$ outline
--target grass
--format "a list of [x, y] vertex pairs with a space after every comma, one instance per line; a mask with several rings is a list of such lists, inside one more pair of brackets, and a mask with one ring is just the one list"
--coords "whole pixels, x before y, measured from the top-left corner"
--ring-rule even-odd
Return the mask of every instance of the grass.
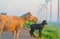
[[[53, 24], [50, 23], [46, 26], [45, 27], [43, 30], [42, 34], [42, 38], [47, 39], [60, 39], [60, 31], [59, 30], [60, 26], [57, 25], [59, 24], [55, 24], [51, 23]], [[27, 22], [23, 25], [25, 25], [24, 28], [28, 30], [30, 30], [30, 25], [35, 23], [31, 22]], [[39, 31], [37, 30], [36, 29], [34, 33], [36, 37], [36, 39], [40, 39], [38, 35]]]

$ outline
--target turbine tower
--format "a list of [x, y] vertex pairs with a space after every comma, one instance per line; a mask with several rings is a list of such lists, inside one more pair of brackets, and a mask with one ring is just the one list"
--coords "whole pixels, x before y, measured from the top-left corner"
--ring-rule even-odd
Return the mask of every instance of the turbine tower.
[[52, 19], [52, 0], [50, 0], [50, 22]]
[[47, 19], [47, 14], [48, 6], [47, 6], [50, 0], [45, 0], [46, 10], [46, 21]]
[[58, 11], [57, 16], [58, 24], [59, 22], [59, 0], [58, 0], [57, 4], [58, 2]]

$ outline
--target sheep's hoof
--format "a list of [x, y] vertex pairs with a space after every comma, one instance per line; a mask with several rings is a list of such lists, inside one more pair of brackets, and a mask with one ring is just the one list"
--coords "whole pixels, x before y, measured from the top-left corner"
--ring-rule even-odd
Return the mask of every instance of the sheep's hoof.
[[39, 39], [43, 39], [45, 38], [41, 38]]
[[37, 36], [33, 35], [34, 38], [37, 38], [35, 37]]

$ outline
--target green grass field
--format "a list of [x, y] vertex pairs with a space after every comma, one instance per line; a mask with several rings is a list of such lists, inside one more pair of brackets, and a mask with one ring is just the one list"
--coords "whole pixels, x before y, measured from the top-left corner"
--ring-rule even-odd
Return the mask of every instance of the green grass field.
[[[60, 33], [59, 28], [60, 30], [60, 25], [58, 24], [52, 23], [48, 23], [48, 26], [47, 24], [43, 30], [42, 34], [42, 38], [47, 39], [60, 39]], [[30, 25], [34, 23], [32, 22], [26, 22], [24, 25], [24, 27], [25, 29], [30, 30]], [[34, 33], [36, 37], [36, 39], [40, 39], [38, 35], [38, 34], [39, 33], [37, 29]]]

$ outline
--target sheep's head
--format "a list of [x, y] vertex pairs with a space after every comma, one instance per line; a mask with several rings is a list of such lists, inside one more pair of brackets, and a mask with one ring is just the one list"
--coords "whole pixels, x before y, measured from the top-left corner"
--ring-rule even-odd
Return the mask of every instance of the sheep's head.
[[47, 25], [47, 21], [45, 20], [43, 20], [42, 24]]

